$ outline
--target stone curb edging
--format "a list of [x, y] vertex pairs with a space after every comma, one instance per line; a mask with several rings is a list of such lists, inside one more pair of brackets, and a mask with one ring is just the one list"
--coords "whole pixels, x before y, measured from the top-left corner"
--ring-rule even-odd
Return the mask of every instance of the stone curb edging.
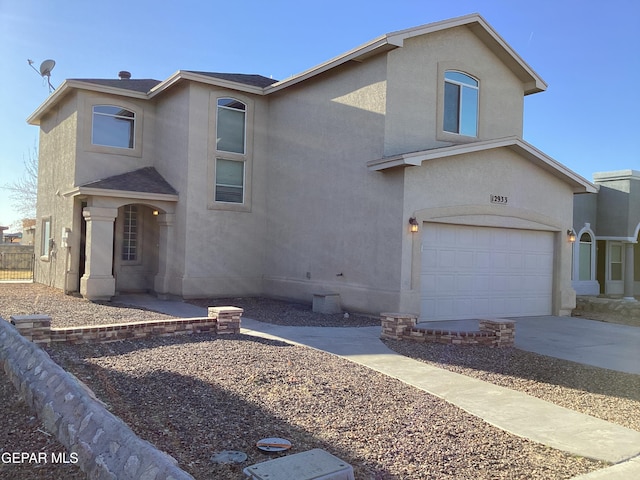
[[636, 301], [631, 301], [620, 298], [614, 298], [591, 296], [576, 296], [576, 306], [571, 315], [580, 317], [582, 312], [588, 312], [611, 313], [627, 317], [636, 317], [640, 316], [640, 302]]
[[28, 405], [35, 412], [47, 430], [54, 434], [63, 446], [77, 455], [78, 465], [92, 480], [195, 480], [192, 476], [180, 469], [175, 459], [154, 447], [151, 443], [141, 439], [119, 418], [107, 411], [86, 385], [60, 367], [40, 348], [20, 335], [14, 326], [0, 318], [0, 364], [10, 380]]

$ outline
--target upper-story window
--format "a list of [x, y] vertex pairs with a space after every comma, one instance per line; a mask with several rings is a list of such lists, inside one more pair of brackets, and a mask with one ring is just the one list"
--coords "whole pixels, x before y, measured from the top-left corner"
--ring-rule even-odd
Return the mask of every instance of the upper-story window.
[[215, 170], [215, 202], [238, 203], [244, 203], [244, 162], [217, 158]]
[[444, 116], [443, 131], [473, 137], [477, 136], [478, 130], [478, 114], [479, 82], [475, 79], [468, 75], [457, 71], [446, 71], [444, 77], [445, 84], [444, 95]]
[[243, 154], [245, 153], [246, 124], [246, 106], [244, 103], [232, 98], [219, 98], [217, 101], [217, 120], [216, 143], [216, 149], [219, 151]]
[[118, 106], [108, 105], [95, 105], [93, 109], [92, 138], [92, 144], [97, 145], [120, 148], [133, 149], [135, 141], [135, 113], [127, 109]]

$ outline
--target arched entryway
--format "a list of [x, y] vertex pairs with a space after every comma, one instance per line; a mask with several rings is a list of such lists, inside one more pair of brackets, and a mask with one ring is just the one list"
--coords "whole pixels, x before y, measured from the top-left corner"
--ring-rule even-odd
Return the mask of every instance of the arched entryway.
[[118, 208], [118, 213], [114, 223], [113, 268], [116, 293], [129, 292], [150, 292], [154, 290], [154, 282], [158, 269], [159, 230], [157, 220], [158, 210], [143, 204], [127, 204]]

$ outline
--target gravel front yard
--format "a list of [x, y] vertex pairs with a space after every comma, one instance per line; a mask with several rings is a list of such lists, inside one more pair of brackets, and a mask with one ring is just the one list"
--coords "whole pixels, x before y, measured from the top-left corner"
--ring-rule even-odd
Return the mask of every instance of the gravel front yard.
[[[239, 479], [244, 466], [274, 457], [255, 449], [255, 442], [261, 438], [275, 436], [290, 439], [294, 452], [322, 447], [353, 465], [358, 479], [564, 479], [604, 466], [597, 462], [572, 456], [507, 434], [439, 399], [376, 372], [331, 355], [302, 347], [241, 335], [222, 336], [196, 335], [77, 346], [56, 345], [48, 349], [54, 359], [89, 385], [103, 401], [139, 435], [175, 457], [183, 468], [199, 479]], [[538, 396], [561, 405], [640, 430], [640, 376], [621, 374], [510, 349], [483, 349], [389, 342], [389, 346], [402, 354]], [[38, 285], [0, 285], [0, 317], [24, 313], [49, 313], [55, 326], [163, 318], [161, 314], [84, 301]], [[16, 419], [11, 435], [3, 434], [3, 450], [55, 449], [37, 423], [5, 388], [0, 391], [4, 415]], [[323, 318], [302, 307], [278, 302], [234, 299], [235, 303], [247, 310], [246, 315], [264, 321], [299, 321], [304, 324], [322, 324]], [[42, 476], [35, 469], [26, 470], [4, 465], [3, 469], [11, 468], [12, 478], [71, 478], [71, 466], [56, 466], [62, 470]], [[211, 456], [223, 450], [242, 450], [250, 457], [241, 467], [211, 463]], [[347, 323], [368, 324], [377, 320], [351, 315]]]

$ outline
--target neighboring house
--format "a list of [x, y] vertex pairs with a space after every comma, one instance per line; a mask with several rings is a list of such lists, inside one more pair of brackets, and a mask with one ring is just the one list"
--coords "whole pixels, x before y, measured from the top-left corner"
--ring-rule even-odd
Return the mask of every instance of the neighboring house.
[[596, 194], [576, 195], [574, 205], [574, 231], [576, 235], [572, 276], [574, 288], [579, 295], [618, 295], [630, 300], [636, 295], [640, 295], [640, 247], [638, 243], [640, 228], [640, 172], [633, 170], [594, 173], [594, 181], [599, 190]]
[[34, 245], [35, 230], [36, 220], [34, 219], [22, 219], [22, 233], [23, 233], [21, 241], [22, 245]]
[[3, 238], [4, 243], [15, 243], [20, 244], [22, 239], [22, 235], [21, 231], [16, 233], [5, 233], [4, 236], [4, 240]]
[[524, 96], [546, 90], [546, 84], [479, 15], [471, 15], [387, 34], [289, 79], [277, 81], [257, 75], [179, 71], [164, 81], [136, 80], [123, 71], [119, 80], [67, 79], [27, 120], [40, 128], [36, 280], [93, 299], [107, 299], [121, 291], [149, 291], [161, 296], [197, 297], [256, 295], [311, 301], [315, 292], [339, 293], [344, 307], [350, 310], [419, 312], [423, 320], [555, 314], [568, 315], [576, 302], [571, 280], [572, 247], [566, 234], [573, 224], [573, 195], [597, 191], [594, 185], [522, 140]]

